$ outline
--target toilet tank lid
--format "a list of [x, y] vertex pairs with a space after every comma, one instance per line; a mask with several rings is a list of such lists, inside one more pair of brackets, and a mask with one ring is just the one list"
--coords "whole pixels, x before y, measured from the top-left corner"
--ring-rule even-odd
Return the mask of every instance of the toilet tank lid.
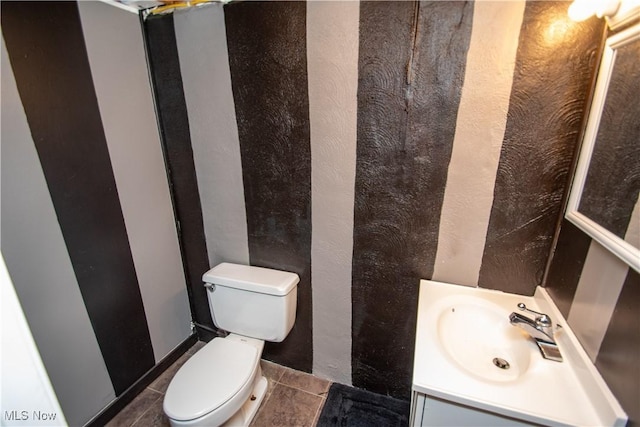
[[259, 267], [234, 264], [230, 263], [221, 263], [207, 272], [203, 276], [203, 281], [207, 283], [255, 292], [280, 296], [286, 295], [296, 286], [299, 281], [299, 276], [294, 273]]

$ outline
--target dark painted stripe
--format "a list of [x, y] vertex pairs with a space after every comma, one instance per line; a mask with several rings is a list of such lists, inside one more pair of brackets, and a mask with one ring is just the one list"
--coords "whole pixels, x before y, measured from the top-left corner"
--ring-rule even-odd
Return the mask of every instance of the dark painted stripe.
[[629, 417], [628, 426], [640, 426], [640, 388], [637, 383], [640, 378], [640, 326], [638, 319], [638, 303], [640, 299], [640, 274], [630, 268], [601, 346], [595, 364], [601, 374]]
[[125, 227], [89, 66], [77, 5], [73, 2], [2, 2], [2, 29], [23, 105], [84, 302], [116, 393], [121, 393], [154, 366], [154, 356], [143, 305]]
[[[562, 198], [588, 95], [589, 87], [603, 23], [591, 20], [580, 23], [572, 23], [567, 16], [565, 2], [546, 2], [529, 1], [526, 6], [520, 36], [506, 128], [496, 180], [493, 203], [479, 278], [479, 286], [532, 296], [536, 286], [541, 284], [547, 258], [551, 247], [556, 221], [561, 211]], [[544, 73], [531, 72], [544, 69]]]
[[247, 219], [250, 263], [254, 265], [295, 272], [299, 275], [297, 315], [294, 328], [283, 343], [266, 343], [265, 358], [310, 373], [312, 366], [311, 227], [311, 170], [306, 38], [306, 4], [302, 2], [246, 2], [225, 6], [225, 17], [232, 82], [239, 134]]
[[149, 64], [164, 155], [168, 173], [176, 219], [179, 225], [179, 240], [191, 310], [195, 322], [214, 329], [209, 308], [208, 300], [201, 276], [210, 268], [208, 258], [201, 205], [196, 176], [187, 110], [184, 94], [175, 34], [173, 14], [167, 15], [151, 16], [143, 23]]
[[596, 140], [578, 210], [586, 216], [624, 240], [632, 213], [640, 192], [640, 119], [640, 68], [639, 64], [640, 52], [640, 39], [617, 49], [613, 71], [607, 90], [606, 98], [599, 124]]
[[353, 386], [408, 400], [410, 393], [418, 288], [420, 278], [431, 278], [436, 253], [440, 214], [451, 153], [471, 31], [473, 6], [470, 2], [362, 2], [360, 12], [358, 113], [352, 302], [353, 306], [352, 352]]
[[591, 242], [591, 238], [570, 222], [565, 219], [562, 223], [558, 241], [554, 252], [552, 258], [548, 276], [546, 280], [545, 287], [565, 318], [568, 318], [569, 313]]

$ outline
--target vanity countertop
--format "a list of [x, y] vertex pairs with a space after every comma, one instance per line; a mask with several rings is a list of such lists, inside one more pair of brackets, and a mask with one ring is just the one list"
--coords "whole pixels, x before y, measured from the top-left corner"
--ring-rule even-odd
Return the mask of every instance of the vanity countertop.
[[[413, 390], [440, 399], [533, 423], [560, 426], [624, 426], [628, 418], [571, 331], [559, 311], [543, 288], [538, 287], [534, 296], [529, 297], [489, 290], [422, 280], [420, 285], [413, 381]], [[517, 303], [524, 303], [530, 309], [548, 314], [556, 325], [555, 338], [565, 361], [560, 362], [544, 359], [533, 340], [509, 322], [509, 314], [517, 310]], [[500, 363], [491, 361], [494, 351], [496, 356], [512, 359], [512, 371], [500, 370]], [[454, 334], [472, 334], [462, 339]], [[462, 320], [456, 324], [455, 316]]]

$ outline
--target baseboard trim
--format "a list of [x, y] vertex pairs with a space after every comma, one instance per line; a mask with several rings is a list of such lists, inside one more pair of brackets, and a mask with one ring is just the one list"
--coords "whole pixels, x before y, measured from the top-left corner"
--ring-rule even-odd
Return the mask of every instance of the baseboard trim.
[[96, 427], [103, 426], [112, 419], [127, 405], [162, 373], [191, 347], [198, 341], [198, 336], [193, 334], [177, 347], [143, 376], [126, 390], [84, 426], [89, 427]]

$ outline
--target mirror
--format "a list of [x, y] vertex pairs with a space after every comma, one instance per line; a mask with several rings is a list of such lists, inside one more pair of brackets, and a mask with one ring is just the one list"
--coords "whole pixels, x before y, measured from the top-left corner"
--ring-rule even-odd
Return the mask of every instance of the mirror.
[[609, 38], [606, 43], [582, 146], [567, 208], [566, 218], [638, 271], [640, 271], [640, 203], [638, 199], [640, 186], [640, 23]]

